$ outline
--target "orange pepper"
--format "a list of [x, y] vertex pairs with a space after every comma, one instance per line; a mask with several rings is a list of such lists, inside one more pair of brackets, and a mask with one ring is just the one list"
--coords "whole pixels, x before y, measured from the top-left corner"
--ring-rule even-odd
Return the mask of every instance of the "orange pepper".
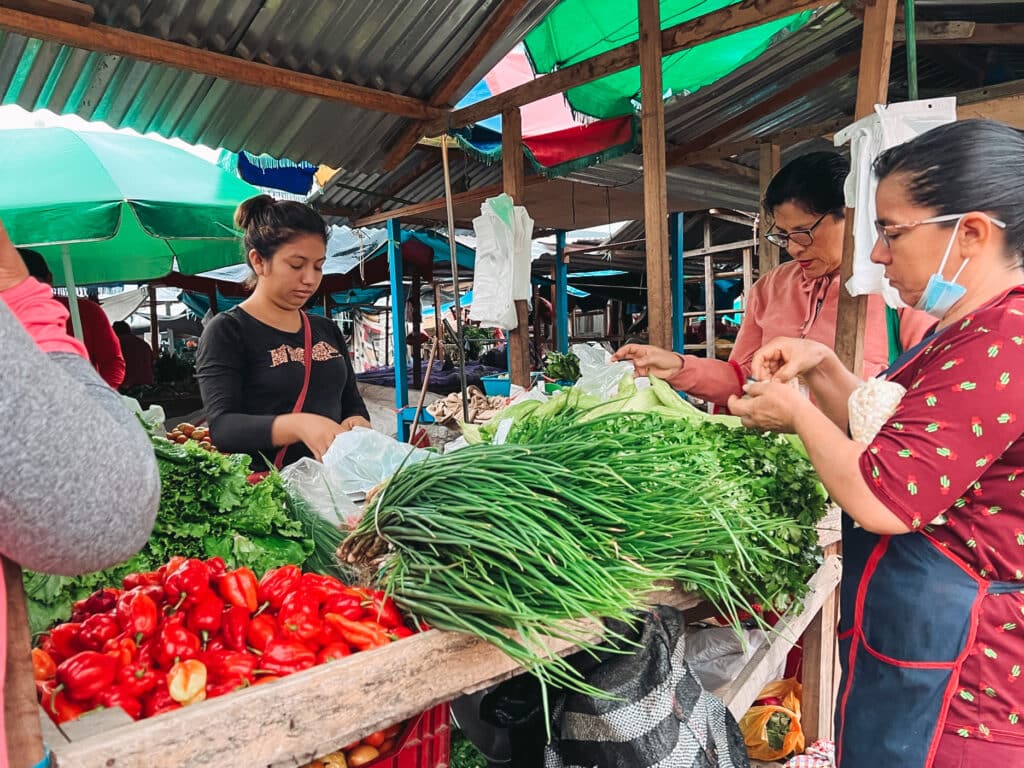
[[173, 700], [183, 705], [191, 704], [206, 699], [207, 670], [205, 665], [195, 658], [175, 663], [167, 674], [168, 692]]
[[40, 648], [34, 648], [32, 651], [32, 659], [34, 679], [40, 681], [51, 679], [56, 676], [56, 665], [54, 660], [50, 654]]

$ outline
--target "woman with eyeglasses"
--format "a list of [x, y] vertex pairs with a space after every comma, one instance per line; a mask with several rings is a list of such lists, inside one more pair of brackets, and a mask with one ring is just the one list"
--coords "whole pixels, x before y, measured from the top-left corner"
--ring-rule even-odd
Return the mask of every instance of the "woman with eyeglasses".
[[[633, 361], [638, 375], [653, 374], [691, 395], [724, 406], [731, 396], [741, 394], [743, 385], [751, 375], [752, 356], [764, 343], [778, 336], [805, 338], [833, 347], [836, 328], [840, 285], [839, 272], [843, 249], [845, 203], [843, 185], [850, 168], [847, 160], [835, 152], [816, 152], [796, 158], [778, 172], [767, 187], [763, 202], [771, 220], [767, 240], [788, 252], [792, 260], [773, 269], [755, 283], [746, 299], [742, 322], [728, 361], [683, 355], [649, 345], [628, 344], [619, 349], [612, 359]], [[872, 376], [887, 367], [890, 349], [884, 304], [879, 296], [869, 296], [864, 355], [864, 376]], [[900, 310], [900, 351], [920, 339], [930, 324], [926, 316], [910, 310]]]
[[[865, 386], [841, 366], [830, 347], [805, 339], [774, 339], [753, 356], [753, 374], [763, 382], [747, 386], [745, 399], [733, 398], [729, 405], [747, 426], [799, 434], [829, 494], [844, 510], [844, 570], [841, 597], [840, 656], [844, 669], [836, 715], [838, 768], [1001, 766], [1024, 765], [1024, 399], [1024, 152], [1024, 134], [993, 121], [966, 121], [945, 125], [884, 153], [875, 163], [878, 240], [872, 254], [907, 304], [921, 307], [937, 322], [926, 338], [895, 361], [875, 387], [893, 390], [894, 406], [871, 414], [877, 421], [856, 440], [846, 436], [860, 421]], [[802, 375], [817, 400], [815, 406], [783, 383]]]

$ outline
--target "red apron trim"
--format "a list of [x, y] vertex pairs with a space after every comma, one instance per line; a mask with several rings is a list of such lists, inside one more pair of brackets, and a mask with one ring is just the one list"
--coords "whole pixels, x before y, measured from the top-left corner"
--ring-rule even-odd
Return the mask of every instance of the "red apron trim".
[[865, 650], [871, 655], [877, 659], [891, 666], [912, 669], [921, 669], [952, 670], [960, 661], [960, 656], [953, 660], [946, 662], [936, 662], [900, 660], [884, 654], [871, 647], [862, 631], [858, 633]]
[[854, 636], [855, 630], [852, 628], [848, 630], [837, 635], [837, 640], [843, 640], [848, 639]]
[[[304, 380], [303, 385], [291, 413], [298, 413], [302, 411], [309, 387], [312, 363], [311, 325], [305, 313], [300, 312], [304, 331]], [[281, 470], [287, 450], [291, 446], [286, 445], [281, 448], [277, 454], [274, 461], [275, 469]]]

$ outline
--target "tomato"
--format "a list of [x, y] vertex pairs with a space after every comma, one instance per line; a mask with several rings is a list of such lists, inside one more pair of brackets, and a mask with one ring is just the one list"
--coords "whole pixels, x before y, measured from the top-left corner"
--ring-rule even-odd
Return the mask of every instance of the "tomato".
[[369, 735], [362, 740], [362, 743], [374, 747], [380, 747], [386, 739], [384, 731], [379, 731]]
[[356, 747], [348, 753], [348, 762], [350, 767], [355, 768], [368, 764], [379, 757], [380, 753], [375, 747], [367, 745], [361, 745]]

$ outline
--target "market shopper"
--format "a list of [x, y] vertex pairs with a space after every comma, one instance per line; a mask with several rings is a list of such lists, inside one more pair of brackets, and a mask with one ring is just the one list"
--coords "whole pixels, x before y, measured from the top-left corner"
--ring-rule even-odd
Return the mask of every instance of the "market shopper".
[[[805, 338], [833, 346], [837, 320], [840, 285], [839, 272], [843, 249], [845, 204], [843, 185], [850, 168], [847, 160], [835, 152], [814, 152], [792, 160], [776, 174], [765, 191], [763, 204], [772, 221], [767, 240], [788, 252], [792, 259], [768, 272], [755, 283], [746, 299], [742, 322], [728, 361], [679, 354], [650, 345], [626, 344], [615, 353], [613, 360], [632, 360], [638, 375], [653, 374], [695, 397], [723, 406], [731, 396], [739, 394], [750, 374], [753, 355], [762, 344], [780, 335]], [[879, 296], [869, 296], [864, 361], [864, 376], [871, 376], [886, 368], [889, 358], [889, 346], [884, 303]], [[926, 315], [909, 310], [900, 310], [900, 342], [904, 350], [920, 339], [930, 324]]]
[[125, 365], [125, 376], [120, 388], [128, 390], [136, 387], [154, 384], [155, 378], [153, 351], [151, 346], [133, 333], [129, 324], [124, 321], [118, 321], [111, 324], [120, 345]]
[[[90, 360], [101, 377], [111, 387], [115, 389], [121, 386], [125, 377], [125, 363], [117, 336], [113, 330], [110, 321], [100, 305], [90, 300], [78, 300], [83, 340]], [[53, 276], [46, 262], [39, 252], [29, 249], [19, 248], [18, 251], [28, 270], [29, 275], [41, 282], [52, 286]], [[69, 298], [65, 296], [53, 296], [59, 302], [69, 309]], [[70, 318], [67, 323], [67, 334], [74, 335]]]
[[221, 450], [250, 454], [254, 469], [267, 469], [264, 457], [279, 467], [307, 456], [320, 460], [337, 434], [358, 427], [370, 427], [368, 412], [359, 393], [341, 328], [326, 318], [309, 316], [301, 310], [320, 287], [328, 232], [324, 219], [308, 205], [260, 195], [244, 202], [236, 213], [236, 225], [245, 232], [245, 249], [256, 280], [252, 295], [238, 306], [218, 314], [207, 323], [198, 346], [196, 373], [213, 441]]
[[[747, 386], [747, 399], [732, 398], [729, 406], [749, 426], [799, 433], [830, 496], [845, 510], [840, 655], [844, 668], [837, 713], [837, 755], [839, 768], [997, 766], [1024, 765], [1024, 493], [1024, 415], [1020, 390], [1024, 359], [1024, 134], [992, 121], [966, 121], [945, 125], [884, 153], [876, 162], [879, 239], [872, 254], [908, 304], [922, 306], [937, 322], [934, 331], [887, 369], [885, 386], [906, 388], [897, 404], [880, 415], [862, 407], [860, 384], [827, 346], [810, 340], [774, 339], [753, 356], [753, 373], [765, 382]], [[858, 429], [865, 415], [885, 424], [858, 442], [846, 436], [849, 424]], [[780, 382], [802, 375], [816, 397], [817, 407]]]

